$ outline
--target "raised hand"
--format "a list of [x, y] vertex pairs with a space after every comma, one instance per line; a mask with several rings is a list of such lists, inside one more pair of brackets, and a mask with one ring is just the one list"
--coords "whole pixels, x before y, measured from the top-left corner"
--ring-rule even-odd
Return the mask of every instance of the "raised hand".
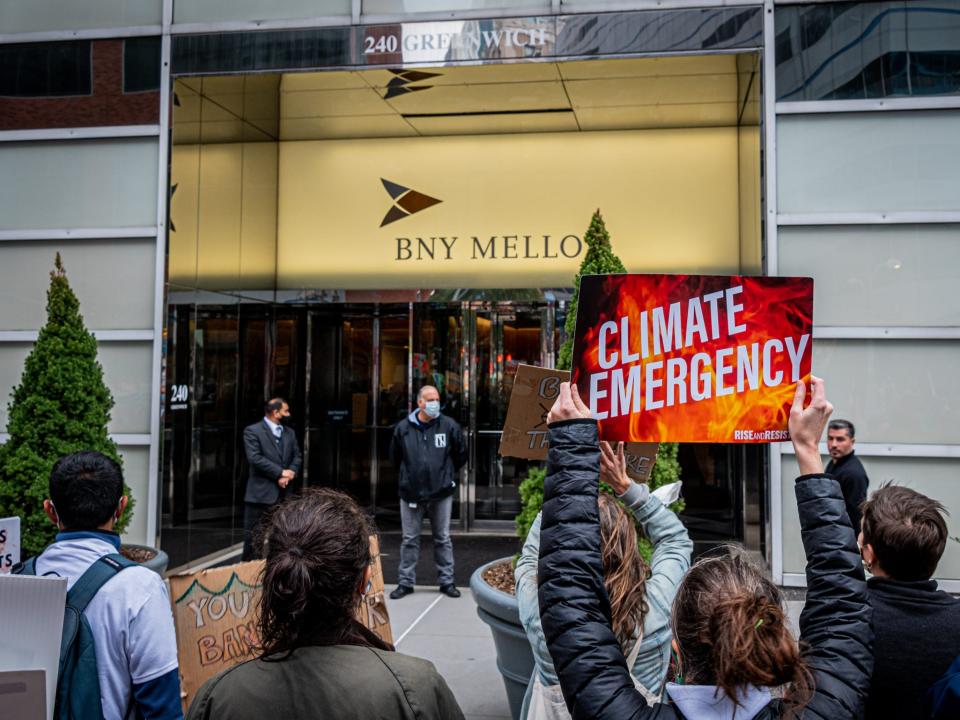
[[560, 384], [560, 391], [556, 401], [547, 416], [548, 424], [565, 420], [578, 419], [590, 419], [592, 416], [588, 407], [582, 402], [576, 385], [569, 382], [565, 382]]
[[806, 387], [803, 382], [798, 382], [788, 424], [801, 475], [823, 473], [823, 465], [819, 450], [819, 443], [833, 410], [833, 406], [826, 398], [824, 380], [811, 376], [811, 402], [805, 409]]

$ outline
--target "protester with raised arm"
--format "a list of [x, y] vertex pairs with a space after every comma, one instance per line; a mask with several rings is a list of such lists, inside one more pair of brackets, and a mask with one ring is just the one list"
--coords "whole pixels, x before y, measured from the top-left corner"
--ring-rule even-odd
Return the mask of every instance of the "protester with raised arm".
[[[628, 663], [636, 686], [650, 698], [660, 698], [669, 667], [671, 635], [670, 609], [678, 585], [689, 566], [693, 545], [680, 519], [650, 492], [646, 484], [633, 482], [627, 474], [623, 444], [601, 443], [600, 474], [617, 495], [600, 494], [599, 503], [605, 588], [611, 600], [612, 626]], [[535, 668], [521, 714], [521, 720], [558, 720], [569, 716], [563, 702], [556, 671], [547, 649], [541, 626], [537, 586], [537, 569], [542, 515], [538, 514], [528, 534], [515, 570], [519, 615], [534, 654]], [[649, 567], [638, 552], [634, 517], [654, 547]]]
[[825, 475], [817, 446], [832, 410], [821, 380], [812, 378], [810, 407], [804, 408], [806, 387], [799, 383], [788, 422], [801, 472], [796, 488], [802, 538], [807, 557], [808, 598], [800, 620], [802, 652], [789, 631], [780, 591], [742, 553], [708, 558], [695, 564], [681, 583], [673, 608], [677, 676], [668, 686], [662, 702], [652, 706], [634, 688], [621, 648], [610, 626], [610, 603], [604, 587], [597, 503], [599, 468], [598, 428], [575, 388], [566, 383], [548, 417], [550, 438], [538, 575], [541, 621], [567, 706], [575, 720], [622, 720], [727, 718], [769, 720], [789, 716], [843, 720], [861, 716], [872, 669], [871, 613], [855, 536], [837, 482]]

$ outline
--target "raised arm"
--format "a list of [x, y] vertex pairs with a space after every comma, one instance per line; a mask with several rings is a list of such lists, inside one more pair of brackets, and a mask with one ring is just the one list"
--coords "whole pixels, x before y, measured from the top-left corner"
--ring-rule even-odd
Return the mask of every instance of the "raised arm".
[[693, 544], [686, 529], [676, 514], [663, 505], [659, 499], [651, 495], [647, 485], [633, 482], [627, 474], [623, 443], [617, 443], [615, 448], [609, 443], [603, 441], [600, 445], [601, 455], [601, 479], [609, 484], [621, 499], [634, 514], [644, 533], [653, 546], [651, 565], [651, 575], [646, 584], [646, 594], [663, 608], [669, 608], [672, 604], [676, 589], [690, 565]]
[[549, 416], [549, 450], [538, 573], [541, 621], [550, 653], [557, 671], [565, 700], [574, 720], [642, 720], [653, 715], [643, 698], [635, 689], [621, 649], [611, 628], [610, 607], [603, 580], [598, 507], [599, 454], [597, 425], [568, 383], [563, 383], [559, 400]]
[[538, 666], [548, 677], [557, 675], [547, 647], [541, 623], [537, 580], [542, 514], [538, 514], [530, 528], [515, 568], [516, 594], [520, 619]]
[[824, 474], [818, 444], [832, 409], [826, 398], [822, 379], [812, 378], [812, 396], [809, 408], [802, 408], [807, 390], [799, 383], [790, 417], [790, 429], [801, 474], [795, 485], [802, 539], [806, 555], [807, 598], [800, 620], [801, 640], [807, 646], [804, 656], [813, 671], [815, 692], [802, 717], [830, 720], [861, 717], [873, 670], [871, 610], [855, 534], [847, 515], [841, 490], [836, 480]]

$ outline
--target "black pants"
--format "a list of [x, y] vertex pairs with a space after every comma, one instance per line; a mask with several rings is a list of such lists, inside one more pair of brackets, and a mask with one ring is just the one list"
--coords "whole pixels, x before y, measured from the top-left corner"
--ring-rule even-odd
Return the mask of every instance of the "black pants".
[[244, 541], [242, 561], [262, 559], [262, 542], [255, 543], [255, 538], [262, 540], [258, 536], [260, 532], [263, 516], [273, 506], [269, 504], [253, 503], [244, 503]]

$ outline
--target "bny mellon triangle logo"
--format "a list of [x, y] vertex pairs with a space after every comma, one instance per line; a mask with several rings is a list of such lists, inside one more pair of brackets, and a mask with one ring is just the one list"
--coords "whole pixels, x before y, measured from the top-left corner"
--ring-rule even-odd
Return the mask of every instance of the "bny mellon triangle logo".
[[385, 179], [381, 178], [385, 190], [394, 199], [394, 204], [384, 217], [380, 227], [389, 224], [442, 202], [442, 201]]

